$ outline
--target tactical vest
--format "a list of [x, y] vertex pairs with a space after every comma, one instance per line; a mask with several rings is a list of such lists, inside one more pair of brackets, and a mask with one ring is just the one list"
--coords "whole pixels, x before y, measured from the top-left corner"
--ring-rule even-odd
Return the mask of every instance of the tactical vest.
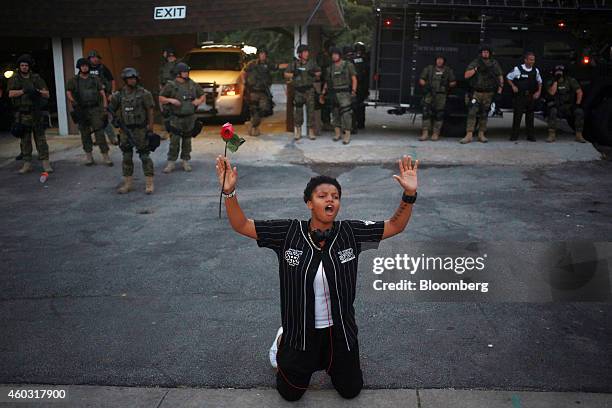
[[271, 77], [267, 63], [254, 62], [251, 66], [247, 72], [246, 80], [246, 84], [249, 89], [255, 91], [264, 91], [268, 88], [271, 83]]
[[512, 81], [519, 90], [519, 93], [523, 93], [528, 92], [533, 93], [537, 90], [538, 86], [537, 77], [537, 71], [535, 67], [532, 67], [531, 71], [526, 71], [521, 64], [517, 67], [520, 73], [521, 74]]
[[106, 76], [102, 75], [104, 71], [106, 68], [103, 64], [99, 64], [96, 68], [92, 65], [89, 71], [89, 75], [95, 77], [99, 79], [103, 85], [106, 93], [109, 94], [112, 92], [112, 85], [111, 81], [106, 78]]
[[293, 82], [294, 88], [303, 89], [309, 88], [313, 86], [314, 80], [314, 76], [311, 74], [314, 68], [314, 64], [308, 59], [305, 64], [300, 60], [292, 62], [291, 69], [293, 73]]
[[563, 80], [558, 82], [556, 97], [559, 105], [573, 105], [575, 102], [575, 92], [570, 85], [570, 82], [568, 78], [564, 78]]
[[445, 66], [443, 67], [442, 71], [437, 70], [435, 66], [430, 66], [428, 74], [428, 84], [430, 85], [432, 92], [437, 93], [446, 93], [448, 89], [449, 77], [450, 75], [449, 68]]
[[162, 66], [160, 70], [160, 83], [163, 87], [169, 81], [174, 79], [175, 75], [173, 74], [173, 70], [177, 63], [177, 61], [169, 62], [171, 61], [166, 61]]
[[74, 95], [78, 105], [83, 108], [95, 107], [100, 105], [100, 95], [96, 77], [90, 76], [86, 78], [81, 78], [80, 75], [76, 75], [74, 79], [75, 83], [75, 95]]
[[351, 82], [351, 78], [349, 74], [348, 65], [348, 61], [342, 60], [339, 66], [333, 62], [329, 69], [330, 75], [330, 88], [336, 91], [345, 91], [350, 92]]
[[173, 86], [173, 95], [172, 97], [177, 99], [181, 102], [181, 106], [177, 107], [171, 104], [172, 113], [176, 116], [180, 117], [189, 116], [195, 114], [196, 107], [192, 103], [196, 98], [196, 86], [192, 79], [187, 79], [185, 83], [180, 84], [174, 80], [167, 82]]
[[[24, 89], [31, 86], [31, 87], [36, 88], [36, 84], [40, 77], [34, 73], [30, 73], [29, 77], [25, 78], [18, 72], [11, 80], [10, 88], [20, 89]], [[26, 94], [24, 94], [19, 97], [11, 98], [11, 101], [16, 110], [22, 112], [27, 112], [31, 110], [34, 102], [30, 96]]]
[[132, 92], [128, 92], [127, 86], [124, 86], [119, 93], [120, 99], [119, 109], [121, 117], [124, 124], [129, 127], [142, 127], [146, 126], [147, 118], [147, 114], [144, 102], [144, 96], [147, 91], [141, 86], [136, 87]]
[[487, 64], [483, 62], [487, 67], [486, 70], [479, 68], [474, 76], [472, 77], [470, 82], [472, 87], [475, 91], [484, 92], [493, 92], [497, 90], [499, 86], [499, 81], [494, 71], [495, 64], [495, 60], [489, 60], [491, 61]]

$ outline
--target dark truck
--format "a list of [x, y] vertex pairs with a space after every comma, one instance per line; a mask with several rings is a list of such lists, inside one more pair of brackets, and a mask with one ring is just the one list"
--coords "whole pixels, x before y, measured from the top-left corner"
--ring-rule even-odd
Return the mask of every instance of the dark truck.
[[[522, 62], [522, 56], [525, 51], [533, 51], [536, 55], [536, 65], [540, 70], [545, 82], [554, 66], [561, 64], [566, 66], [569, 74], [579, 80], [585, 92], [583, 103], [586, 115], [584, 137], [598, 147], [612, 146], [612, 39], [612, 2], [604, 0], [595, 1], [577, 0], [381, 0], [375, 5], [376, 25], [371, 53], [372, 93], [367, 105], [388, 107], [391, 114], [415, 113], [420, 111], [422, 90], [418, 83], [419, 75], [425, 66], [433, 63], [436, 55], [443, 54], [458, 79], [458, 85], [448, 97], [443, 134], [447, 136], [461, 136], [465, 134], [467, 112], [466, 97], [469, 87], [463, 75], [468, 63], [477, 57], [480, 43], [490, 45], [505, 74]], [[491, 116], [502, 116], [504, 111], [512, 111], [512, 91], [506, 83], [502, 95], [496, 99]]]

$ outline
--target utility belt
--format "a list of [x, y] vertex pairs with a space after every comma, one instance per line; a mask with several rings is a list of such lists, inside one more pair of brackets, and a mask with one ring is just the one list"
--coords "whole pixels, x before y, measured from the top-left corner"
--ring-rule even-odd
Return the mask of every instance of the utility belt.
[[487, 93], [493, 93], [497, 90], [496, 89], [492, 89], [474, 88], [473, 90], [474, 92]]
[[331, 92], [336, 93], [340, 93], [345, 92], [349, 93], [351, 92], [351, 88], [347, 87], [348, 88], [333, 88], [332, 87]]
[[91, 108], [98, 107], [100, 106], [99, 102], [90, 102], [86, 103], [79, 103], [77, 104], [78, 108], [83, 109], [87, 109]]
[[313, 86], [311, 85], [307, 85], [303, 86], [296, 86], [295, 85], [294, 90], [300, 92], [305, 92], [311, 89], [313, 89]]
[[125, 125], [125, 127], [131, 130], [140, 129], [142, 129], [146, 128], [146, 124], [135, 124], [131, 125]]
[[535, 91], [529, 90], [520, 90], [514, 95], [519, 96], [533, 96], [535, 93]]
[[24, 115], [30, 115], [32, 112], [32, 108], [33, 107], [25, 105], [27, 106], [20, 106], [16, 109], [16, 113]]
[[180, 114], [174, 113], [170, 116], [172, 116], [180, 118], [189, 117], [195, 115], [195, 113], [185, 114]]
[[250, 92], [254, 92], [265, 93], [267, 92], [267, 88], [263, 87], [255, 86], [247, 86], [247, 90]]

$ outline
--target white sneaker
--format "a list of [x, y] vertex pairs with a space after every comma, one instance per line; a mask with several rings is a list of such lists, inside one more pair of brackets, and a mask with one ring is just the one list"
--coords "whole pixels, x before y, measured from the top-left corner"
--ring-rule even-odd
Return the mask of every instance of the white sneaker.
[[276, 336], [272, 345], [269, 351], [269, 359], [272, 367], [276, 369], [277, 367], [277, 360], [276, 360], [278, 348], [278, 343], [281, 336], [283, 332], [283, 330], [282, 325], [278, 330]]

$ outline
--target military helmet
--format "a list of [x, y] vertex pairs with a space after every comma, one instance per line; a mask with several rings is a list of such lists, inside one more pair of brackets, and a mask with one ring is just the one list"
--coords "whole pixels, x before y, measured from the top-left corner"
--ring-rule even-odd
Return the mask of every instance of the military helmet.
[[164, 52], [168, 55], [176, 55], [176, 53], [175, 48], [169, 46], [164, 48], [163, 48], [162, 52]]
[[29, 54], [22, 54], [17, 60], [17, 65], [21, 64], [22, 63], [26, 63], [31, 66], [32, 64], [33, 66], [34, 61], [31, 55]]
[[88, 53], [88, 57], [90, 58], [93, 57], [97, 57], [101, 59], [102, 57], [98, 51], [96, 50], [92, 50]]
[[183, 72], [189, 72], [191, 68], [190, 67], [189, 65], [183, 62], [178, 62], [172, 70], [172, 73], [176, 76]]
[[134, 68], [130, 67], [127, 67], [122, 70], [121, 74], [121, 78], [125, 80], [129, 78], [135, 78], [139, 79], [139, 75], [138, 71]]
[[329, 48], [329, 51], [330, 55], [335, 54], [339, 54], [337, 55], [342, 56], [342, 51], [339, 47], [333, 46]]
[[366, 47], [364, 43], [360, 41], [359, 41], [355, 43], [353, 47], [356, 52], [365, 53], [366, 51]]
[[265, 53], [267, 56], [269, 53], [266, 47], [259, 47], [261, 48], [257, 48], [257, 54]]
[[305, 51], [309, 51], [309, 46], [306, 44], [300, 44], [298, 47], [296, 52], [298, 55]]
[[488, 44], [481, 44], [479, 48], [479, 53], [482, 53], [484, 51], [489, 51], [492, 55], [493, 51], [490, 45]]
[[350, 45], [345, 45], [344, 47], [343, 45], [342, 52], [344, 56], [345, 56], [354, 52], [354, 50], [352, 46]]
[[91, 64], [89, 60], [86, 58], [79, 58], [76, 63], [76, 69], [80, 69], [81, 66], [86, 65], [91, 68]]
[[564, 72], [566, 71], [566, 67], [563, 65], [562, 64], [555, 66], [555, 67], [553, 72], [557, 72], [559, 71]]
[[434, 63], [436, 63], [438, 58], [441, 58], [444, 62], [445, 64], [447, 61], [445, 56], [441, 54], [436, 54], [438, 55], [435, 55], [434, 59]]

